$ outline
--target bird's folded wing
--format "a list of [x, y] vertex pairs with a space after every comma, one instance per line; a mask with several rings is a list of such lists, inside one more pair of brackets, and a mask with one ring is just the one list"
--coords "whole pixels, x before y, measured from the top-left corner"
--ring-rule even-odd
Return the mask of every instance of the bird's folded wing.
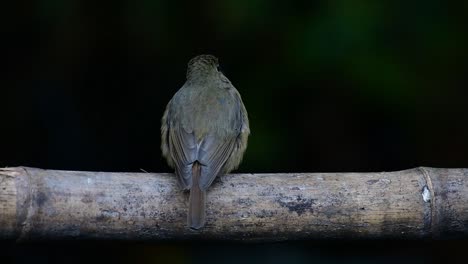
[[200, 181], [200, 188], [205, 191], [211, 184], [215, 178], [221, 171], [226, 162], [229, 158], [233, 150], [235, 145], [235, 141], [236, 137], [230, 137], [224, 138], [218, 137], [211, 135], [207, 135], [203, 140], [198, 153], [198, 159], [202, 165], [202, 171]]
[[197, 146], [195, 137], [193, 132], [189, 133], [180, 126], [176, 128], [172, 126], [169, 130], [169, 145], [171, 156], [174, 161], [176, 173], [179, 178], [183, 188], [186, 189], [190, 189], [192, 184], [192, 164], [197, 158]]

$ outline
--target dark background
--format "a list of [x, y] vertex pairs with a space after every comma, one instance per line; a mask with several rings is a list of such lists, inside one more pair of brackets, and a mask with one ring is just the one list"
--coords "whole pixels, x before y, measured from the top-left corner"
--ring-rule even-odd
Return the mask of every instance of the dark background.
[[[255, 0], [203, 1], [167, 1], [147, 0], [119, 1], [38, 0], [26, 2], [10, 1], [2, 4], [0, 79], [0, 166], [28, 166], [52, 169], [81, 170], [170, 172], [161, 156], [159, 148], [160, 120], [166, 104], [185, 80], [186, 63], [193, 56], [208, 52], [219, 57], [222, 69], [241, 93], [249, 114], [252, 133], [240, 172], [284, 172], [389, 171], [421, 166], [446, 167], [468, 167], [468, 109], [467, 105], [468, 63], [468, 2], [423, 0], [403, 1], [277, 1]], [[21, 245], [3, 242], [0, 249], [0, 257], [25, 262], [112, 260], [153, 263], [162, 261], [203, 262], [210, 256], [212, 261], [257, 262], [262, 260], [275, 263], [340, 262], [344, 260], [358, 263], [378, 261], [410, 263], [428, 263], [451, 260], [463, 256], [468, 244], [464, 242], [381, 241], [318, 241], [271, 244], [181, 243], [62, 242]]]

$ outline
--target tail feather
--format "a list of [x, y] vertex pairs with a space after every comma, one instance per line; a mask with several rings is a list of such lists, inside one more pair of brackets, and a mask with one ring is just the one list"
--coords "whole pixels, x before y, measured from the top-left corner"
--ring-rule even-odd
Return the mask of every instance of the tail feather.
[[189, 203], [188, 222], [188, 226], [192, 229], [198, 230], [204, 226], [205, 222], [205, 200], [206, 192], [200, 188], [200, 184], [199, 184], [201, 173], [201, 166], [199, 162], [194, 162], [192, 169], [192, 186], [190, 190]]

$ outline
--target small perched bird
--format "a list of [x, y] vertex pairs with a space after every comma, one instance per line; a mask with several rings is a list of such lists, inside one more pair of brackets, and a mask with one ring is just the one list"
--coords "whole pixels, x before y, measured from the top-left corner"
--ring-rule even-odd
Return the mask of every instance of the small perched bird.
[[206, 191], [216, 177], [237, 168], [247, 147], [248, 136], [250, 132], [247, 112], [239, 93], [224, 74], [218, 70], [219, 64], [217, 58], [211, 55], [199, 55], [189, 61], [186, 76], [187, 80], [180, 90], [175, 94], [168, 104], [162, 119], [161, 134], [161, 145], [162, 153], [169, 165], [173, 167], [184, 190], [190, 190], [188, 217], [188, 226], [192, 229], [201, 229], [205, 223], [205, 203]]

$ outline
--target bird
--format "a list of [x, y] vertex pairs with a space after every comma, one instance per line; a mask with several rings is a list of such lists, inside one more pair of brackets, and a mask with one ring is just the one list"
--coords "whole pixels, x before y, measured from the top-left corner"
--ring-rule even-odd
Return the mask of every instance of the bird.
[[205, 216], [206, 192], [216, 177], [226, 174], [238, 167], [246, 150], [250, 131], [248, 114], [240, 95], [230, 81], [219, 69], [219, 61], [214, 55], [199, 55], [188, 61], [185, 83], [175, 94], [167, 105], [161, 121], [161, 146], [162, 154], [169, 166], [173, 168], [182, 188], [190, 191], [187, 219], [187, 227], [193, 230], [201, 229], [205, 224]]

